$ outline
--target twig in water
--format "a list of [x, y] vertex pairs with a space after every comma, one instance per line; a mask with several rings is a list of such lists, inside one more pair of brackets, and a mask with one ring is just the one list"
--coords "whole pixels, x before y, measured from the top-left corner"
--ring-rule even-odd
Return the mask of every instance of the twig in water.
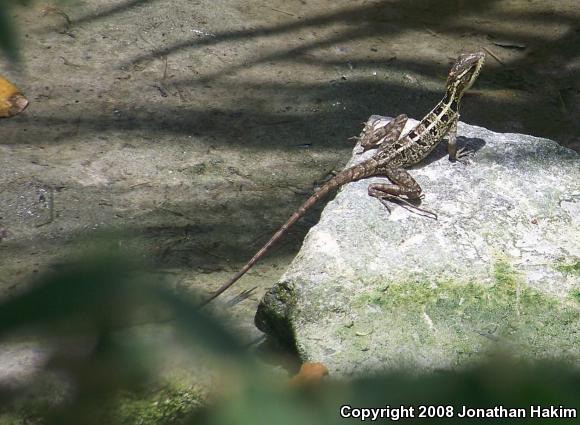
[[505, 66], [505, 63], [495, 54], [489, 49], [485, 47], [482, 48], [488, 53], [502, 65]]
[[247, 289], [243, 291], [228, 301], [227, 304], [229, 306], [233, 306], [240, 303], [245, 300], [248, 299], [257, 288], [257, 286], [254, 287], [250, 289]]
[[[267, 7], [270, 9], [277, 12], [285, 14], [289, 16], [296, 16], [296, 15], [286, 11], [270, 7]], [[264, 5], [263, 7], [265, 7]]]

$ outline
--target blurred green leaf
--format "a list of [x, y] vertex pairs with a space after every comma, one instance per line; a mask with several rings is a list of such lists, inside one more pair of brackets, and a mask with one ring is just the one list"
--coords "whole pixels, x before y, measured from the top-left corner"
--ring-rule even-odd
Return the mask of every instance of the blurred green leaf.
[[133, 311], [161, 304], [166, 306], [171, 313], [175, 324], [189, 340], [199, 344], [217, 354], [237, 359], [249, 360], [243, 345], [215, 319], [206, 312], [200, 309], [193, 299], [185, 299], [155, 283], [152, 276], [129, 266], [127, 262], [117, 258], [102, 257], [67, 265], [64, 269], [43, 276], [27, 291], [13, 299], [0, 303], [0, 335], [24, 325], [28, 326], [37, 324], [50, 325], [81, 326], [106, 329], [121, 328], [130, 324]]
[[10, 59], [15, 60], [18, 58], [16, 36], [12, 23], [10, 13], [12, 9], [9, 1], [5, 0], [0, 0], [0, 47]]
[[102, 323], [111, 318], [112, 311], [106, 308], [107, 304], [113, 305], [123, 297], [127, 296], [130, 289], [125, 281], [127, 274], [127, 268], [118, 261], [105, 258], [90, 262], [78, 263], [69, 266], [63, 271], [52, 273], [40, 278], [30, 289], [13, 299], [0, 303], [0, 335], [22, 325], [47, 324], [61, 320], [74, 318], [76, 324], [84, 318], [93, 323], [97, 322]]
[[[13, 21], [12, 14], [16, 5], [27, 6], [33, 3], [29, 0], [0, 0], [0, 49], [6, 54], [9, 59], [16, 61], [19, 59], [19, 55], [18, 30]], [[57, 0], [56, 3], [61, 3], [61, 0]]]
[[[580, 412], [580, 371], [569, 364], [554, 362], [538, 362], [534, 364], [526, 364], [514, 358], [498, 356], [478, 366], [462, 371], [443, 371], [419, 375], [407, 372], [395, 372], [382, 374], [372, 377], [339, 382], [328, 382], [319, 387], [296, 392], [288, 391], [275, 391], [270, 388], [250, 389], [237, 398], [225, 400], [217, 405], [209, 407], [202, 423], [209, 425], [234, 424], [245, 425], [279, 424], [283, 425], [297, 423], [305, 425], [336, 425], [352, 422], [361, 423], [360, 418], [343, 419], [340, 415], [341, 406], [348, 405], [354, 408], [391, 408], [394, 416], [400, 406], [413, 407], [412, 419], [427, 423], [437, 420], [441, 423], [457, 422], [476, 423], [490, 419], [457, 417], [464, 408], [493, 408], [497, 406], [526, 409], [527, 416], [516, 420], [518, 424], [542, 424], [554, 421], [559, 424], [558, 419], [530, 418], [530, 406], [560, 406]], [[452, 406], [452, 417], [433, 417], [419, 418], [419, 406]], [[377, 422], [408, 421], [408, 419], [380, 418]], [[188, 423], [200, 423], [195, 418]], [[575, 419], [566, 419], [570, 424]]]
[[183, 331], [184, 336], [188, 337], [190, 342], [198, 344], [202, 342], [204, 346], [210, 349], [215, 353], [239, 361], [248, 362], [251, 360], [246, 350], [239, 340], [235, 337], [215, 319], [210, 316], [191, 301], [186, 300], [176, 294], [163, 289], [155, 288], [156, 298], [166, 303], [175, 317], [177, 326]]
[[[87, 331], [96, 338], [93, 347], [83, 356], [71, 356], [64, 345], [47, 366], [66, 373], [76, 389], [68, 403], [50, 407], [38, 423], [71, 424], [75, 425], [109, 423], [137, 424], [162, 422], [216, 425], [229, 424], [249, 425], [278, 424], [330, 425], [344, 423], [340, 415], [341, 406], [347, 404], [354, 407], [414, 406], [418, 416], [417, 405], [453, 406], [455, 413], [463, 408], [482, 408], [500, 406], [529, 409], [529, 405], [558, 406], [580, 409], [580, 370], [566, 363], [542, 362], [531, 364], [509, 357], [496, 356], [485, 363], [463, 371], [442, 371], [422, 375], [401, 371], [348, 381], [329, 381], [315, 387], [291, 388], [284, 375], [267, 373], [235, 337], [219, 321], [197, 305], [193, 297], [183, 297], [168, 289], [166, 282], [119, 257], [95, 256], [64, 267], [42, 277], [24, 293], [0, 304], [0, 335], [27, 326], [40, 325], [39, 329], [63, 335]], [[139, 404], [134, 397], [153, 382], [157, 360], [153, 353], [163, 347], [163, 340], [154, 338], [147, 342], [127, 335], [136, 312], [161, 305], [169, 312], [171, 320], [163, 323], [175, 325], [193, 357], [199, 347], [238, 366], [242, 372], [228, 381], [236, 389], [226, 398], [200, 409], [192, 392], [178, 390], [169, 392], [175, 400], [155, 394]], [[528, 417], [517, 421], [521, 424], [546, 422]], [[103, 406], [118, 406], [111, 412], [103, 412]], [[122, 399], [132, 400], [128, 407], [120, 403]], [[8, 396], [9, 389], [1, 395]]]
[[62, 344], [47, 365], [49, 369], [65, 372], [74, 384], [75, 394], [69, 404], [52, 409], [49, 415], [51, 423], [91, 423], [100, 406], [116, 398], [120, 391], [137, 391], [145, 386], [155, 377], [160, 353], [167, 349], [161, 340], [143, 337], [132, 332], [135, 316], [140, 320], [135, 324], [142, 325], [149, 320], [156, 323], [156, 316], [145, 316], [151, 311], [161, 308], [167, 313], [163, 325], [178, 328], [185, 347], [191, 347], [193, 357], [198, 349], [212, 353], [211, 358], [227, 359], [229, 364], [235, 364], [245, 378], [257, 377], [255, 363], [242, 344], [215, 318], [211, 317], [207, 311], [200, 309], [195, 298], [179, 296], [165, 287], [167, 283], [154, 274], [146, 272], [120, 256], [98, 256], [82, 259], [39, 277], [27, 290], [11, 299], [0, 303], [0, 336], [9, 334], [22, 328], [63, 338], [79, 338], [88, 338], [89, 348], [83, 355], [70, 355], [71, 342]]

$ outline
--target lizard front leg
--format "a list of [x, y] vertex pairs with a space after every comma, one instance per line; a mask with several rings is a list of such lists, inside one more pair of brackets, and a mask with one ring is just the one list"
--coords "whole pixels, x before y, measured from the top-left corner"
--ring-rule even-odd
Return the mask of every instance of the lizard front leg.
[[407, 115], [401, 114], [383, 126], [375, 129], [374, 125], [376, 121], [366, 126], [362, 136], [361, 137], [360, 141], [364, 153], [368, 150], [376, 148], [380, 146], [390, 145], [399, 139], [402, 132], [408, 119]]
[[453, 120], [451, 125], [447, 133], [447, 144], [449, 159], [452, 161], [465, 161], [471, 156], [473, 152], [465, 147], [460, 148], [462, 149], [457, 149], [457, 137], [458, 115]]
[[[368, 186], [368, 192], [369, 196], [375, 197], [390, 211], [387, 201], [395, 201], [400, 202], [412, 208], [425, 213], [437, 220], [437, 215], [431, 211], [425, 210], [414, 205], [407, 201], [420, 198], [422, 191], [420, 186], [406, 170], [399, 168], [388, 168], [384, 170], [384, 175], [391, 180], [392, 184], [373, 183]], [[402, 197], [404, 195], [406, 199]]]

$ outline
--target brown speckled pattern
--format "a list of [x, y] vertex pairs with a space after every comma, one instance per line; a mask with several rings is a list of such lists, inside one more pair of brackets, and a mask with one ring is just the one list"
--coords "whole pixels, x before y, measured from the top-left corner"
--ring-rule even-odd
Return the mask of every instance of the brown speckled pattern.
[[[447, 80], [445, 97], [423, 119], [416, 127], [401, 139], [401, 134], [408, 117], [402, 114], [384, 126], [375, 129], [374, 123], [366, 126], [360, 139], [364, 151], [377, 147], [377, 152], [369, 159], [339, 173], [325, 184], [301, 205], [270, 239], [238, 272], [201, 304], [205, 305], [229, 288], [261, 259], [275, 242], [279, 240], [295, 222], [299, 220], [316, 202], [330, 192], [347, 183], [373, 176], [386, 176], [393, 184], [373, 184], [369, 186], [369, 195], [383, 202], [404, 196], [409, 199], [417, 199], [421, 193], [421, 187], [404, 168], [416, 164], [426, 157], [449, 132], [456, 132], [459, 104], [464, 92], [472, 85], [478, 75], [484, 60], [484, 54], [480, 52], [461, 55], [451, 69]], [[449, 154], [454, 160], [457, 151], [455, 145], [455, 135], [450, 133]]]

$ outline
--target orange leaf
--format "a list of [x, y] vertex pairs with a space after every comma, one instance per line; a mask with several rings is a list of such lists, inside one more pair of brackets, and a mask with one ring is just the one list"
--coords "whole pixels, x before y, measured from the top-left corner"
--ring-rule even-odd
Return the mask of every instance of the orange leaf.
[[304, 363], [301, 367], [299, 372], [290, 381], [290, 386], [296, 386], [300, 387], [307, 386], [320, 383], [324, 376], [328, 375], [328, 370], [323, 363]]
[[28, 105], [28, 101], [20, 91], [20, 90], [7, 80], [0, 76], [0, 118], [4, 118], [13, 116], [23, 111]]

